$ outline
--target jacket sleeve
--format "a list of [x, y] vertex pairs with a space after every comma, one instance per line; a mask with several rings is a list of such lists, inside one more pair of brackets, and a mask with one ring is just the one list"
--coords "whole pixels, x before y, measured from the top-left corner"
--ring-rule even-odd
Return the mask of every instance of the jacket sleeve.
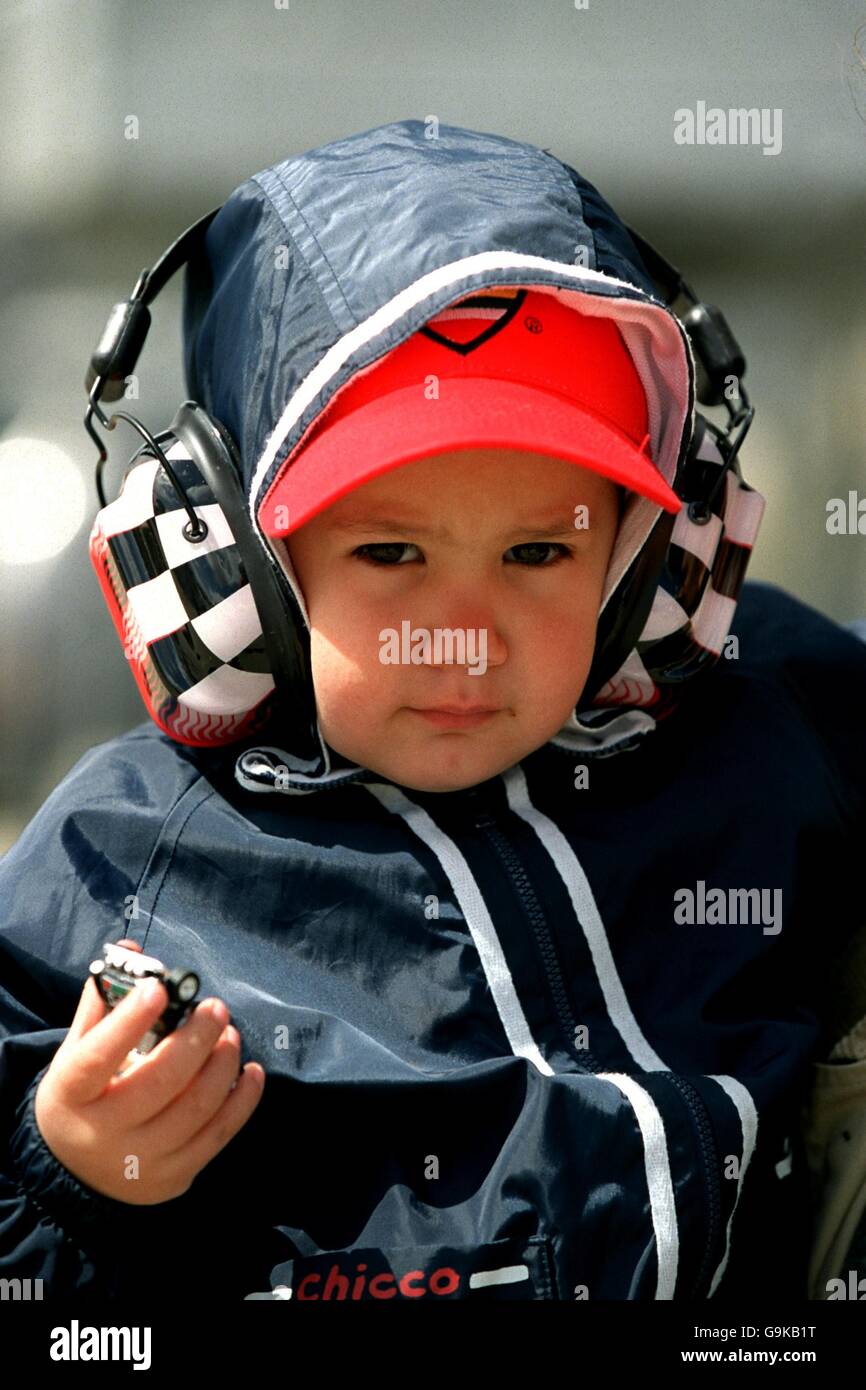
[[[194, 1229], [195, 1182], [185, 1195], [157, 1206], [138, 1206], [113, 1200], [84, 1185], [57, 1160], [42, 1138], [34, 1114], [35, 1091], [72, 1021], [90, 961], [99, 954], [103, 941], [137, 936], [141, 927], [124, 915], [125, 903], [135, 891], [166, 815], [195, 774], [187, 765], [163, 761], [157, 773], [152, 745], [143, 749], [132, 733], [89, 751], [56, 787], [0, 863], [0, 1277], [44, 1282], [24, 1297], [82, 1296], [96, 1299], [128, 1292], [130, 1274], [144, 1289], [165, 1270], [160, 1258], [181, 1217]], [[129, 1260], [130, 1242], [140, 1246], [140, 1258]]]
[[[100, 1275], [86, 1228], [98, 1233], [100, 1221], [111, 1221], [111, 1207], [121, 1206], [82, 1185], [56, 1160], [43, 1141], [33, 1114], [35, 1092], [45, 1068], [41, 1069], [25, 1088], [18, 1106], [14, 1104], [21, 1082], [19, 1074], [15, 1085], [12, 1080], [18, 1058], [10, 1058], [11, 1042], [22, 1043], [29, 1066], [37, 1054], [28, 1048], [33, 1036], [4, 1041], [3, 1097], [4, 1101], [4, 1141], [0, 1185], [0, 1273], [7, 1280], [20, 1281], [21, 1297], [45, 1297], [71, 1293], [105, 1297], [111, 1293], [110, 1279]], [[50, 1029], [40, 1034], [40, 1048], [62, 1040], [62, 1031]], [[11, 1110], [13, 1116], [7, 1125], [6, 1114]]]

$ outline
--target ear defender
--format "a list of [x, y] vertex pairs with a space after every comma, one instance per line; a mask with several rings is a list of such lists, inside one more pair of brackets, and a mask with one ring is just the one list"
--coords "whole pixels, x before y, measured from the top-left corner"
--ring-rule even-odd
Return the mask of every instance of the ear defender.
[[657, 720], [673, 709], [685, 681], [716, 664], [724, 649], [765, 507], [765, 498], [742, 479], [738, 454], [755, 415], [744, 385], [745, 357], [721, 310], [700, 300], [679, 271], [628, 224], [624, 224], [669, 312], [679, 300], [690, 307], [679, 316], [695, 355], [696, 395], [702, 405], [726, 407], [728, 419], [724, 429], [696, 410], [693, 432], [674, 488], [685, 504], [675, 518], [662, 514], [600, 615], [593, 662], [585, 687], [594, 705], [651, 708]]
[[[226, 431], [193, 402], [186, 402], [159, 441], [187, 505], [157, 457], [145, 446], [128, 466], [118, 498], [98, 511], [90, 536], [90, 557], [120, 641], [149, 714], [169, 737], [192, 746], [218, 746], [258, 732], [272, 717], [275, 706], [303, 696], [306, 661], [297, 624], [291, 622], [278, 579], [251, 528], [232, 455], [234, 447]], [[311, 749], [316, 713], [308, 708], [306, 715]], [[191, 531], [188, 506], [202, 524], [200, 535]]]
[[727, 456], [725, 437], [698, 412], [679, 490], [685, 501], [696, 498], [701, 510], [685, 505], [675, 518], [663, 513], [599, 619], [594, 660], [585, 687], [596, 705], [650, 708], [657, 719], [671, 710], [685, 681], [714, 665], [722, 655], [765, 507], [765, 498], [743, 480], [736, 463]]
[[[149, 305], [179, 267], [205, 264], [201, 246], [217, 207], [186, 229], [150, 269], [141, 271], [130, 299], [115, 305], [86, 373], [88, 406], [83, 423], [99, 452], [95, 481], [100, 504], [90, 535], [90, 556], [118, 636], [149, 714], [166, 735], [183, 744], [213, 748], [258, 733], [280, 710], [296, 756], [314, 766], [321, 753], [307, 629], [295, 593], [248, 513], [238, 449], [227, 427], [190, 399], [181, 405], [170, 428], [154, 438], [140, 420], [120, 410], [107, 417], [98, 402], [119, 400], [144, 344], [150, 322]], [[764, 498], [742, 481], [737, 455], [755, 412], [741, 383], [746, 361], [720, 310], [699, 301], [678, 271], [630, 227], [626, 227], [668, 311], [680, 295], [692, 305], [680, 322], [695, 352], [698, 400], [707, 405], [725, 404], [729, 418], [726, 431], [696, 412], [692, 437], [674, 488], [685, 504], [675, 518], [664, 511], [607, 602], [599, 619], [594, 660], [585, 688], [595, 704], [649, 707], [663, 718], [687, 678], [716, 661], [722, 652], [764, 508]], [[118, 497], [107, 503], [100, 478], [107, 453], [93, 425], [94, 416], [109, 431], [122, 418], [146, 441], [127, 468]]]

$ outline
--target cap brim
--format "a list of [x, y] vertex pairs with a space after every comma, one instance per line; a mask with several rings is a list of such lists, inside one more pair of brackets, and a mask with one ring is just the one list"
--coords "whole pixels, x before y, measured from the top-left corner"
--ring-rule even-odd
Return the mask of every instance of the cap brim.
[[595, 472], [676, 514], [683, 502], [666, 483], [650, 459], [617, 430], [558, 395], [522, 383], [469, 377], [444, 379], [441, 399], [426, 399], [422, 384], [395, 390], [367, 404], [317, 434], [289, 460], [273, 482], [258, 511], [259, 524], [269, 538], [285, 537], [360, 485], [401, 466], [431, 455], [466, 449], [492, 447], [548, 454]]

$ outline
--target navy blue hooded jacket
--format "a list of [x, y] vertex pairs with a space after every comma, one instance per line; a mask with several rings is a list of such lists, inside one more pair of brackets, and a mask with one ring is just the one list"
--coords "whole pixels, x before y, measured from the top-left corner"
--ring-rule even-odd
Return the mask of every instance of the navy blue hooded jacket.
[[[809, 1234], [807, 1180], [796, 1126], [808, 1069], [824, 1045], [821, 1011], [829, 963], [864, 919], [859, 881], [866, 823], [866, 642], [772, 585], [745, 584], [731, 624], [740, 651], [685, 684], [672, 713], [580, 707], [562, 733], [498, 776], [459, 792], [422, 793], [340, 760], [299, 761], [287, 727], [221, 750], [181, 746], [148, 722], [88, 752], [54, 790], [0, 866], [0, 1277], [43, 1280], [45, 1295], [189, 1297], [192, 1289], [238, 1299], [275, 1290], [295, 1300], [353, 1298], [715, 1299], [804, 1297]], [[251, 503], [267, 490], [283, 445], [297, 439], [337, 386], [461, 292], [515, 278], [566, 285], [576, 242], [591, 248], [591, 292], [634, 303], [649, 296], [634, 249], [626, 284], [626, 234], [589, 185], [531, 146], [445, 127], [434, 155], [418, 156], [420, 122], [401, 122], [287, 161], [242, 185], [215, 222], [209, 246], [217, 289], [188, 337], [187, 378], [240, 441]], [[34, 1092], [73, 1016], [90, 961], [119, 936], [133, 936], [147, 953], [200, 973], [203, 992], [225, 999], [250, 1057], [267, 1069], [264, 1096], [249, 1122], [179, 1198], [147, 1209], [109, 1199], [81, 1184], [47, 1149], [34, 1121]], [[692, 422], [694, 364], [672, 328], [652, 414], [657, 457], [672, 479]], [[262, 370], [259, 349], [276, 330], [263, 308], [269, 249], [263, 219], [281, 216], [298, 265], [291, 284], [297, 353]], [[427, 301], [412, 295], [381, 338], [362, 332], [304, 396], [305, 382], [347, 334], [430, 270], [442, 271]], [[392, 216], [398, 167], [412, 218]], [[467, 271], [461, 257], [517, 252]]]

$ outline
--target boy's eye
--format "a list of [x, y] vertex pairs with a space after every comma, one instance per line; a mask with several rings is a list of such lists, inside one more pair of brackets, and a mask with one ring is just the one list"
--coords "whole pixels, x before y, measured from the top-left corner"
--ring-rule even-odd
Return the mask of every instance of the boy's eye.
[[536, 563], [530, 559], [529, 567], [550, 567], [570, 554], [569, 547], [560, 543], [537, 541], [518, 544], [510, 548], [512, 552], [519, 551], [527, 552], [538, 557], [543, 556], [544, 552], [552, 550], [558, 552], [551, 561]]
[[[393, 553], [407, 548], [418, 549], [412, 543], [398, 542], [389, 543], [367, 543], [356, 548], [352, 553], [373, 564], [385, 566], [401, 563]], [[385, 552], [385, 555], [369, 553], [367, 552]]]
[[[529, 552], [529, 559], [516, 562], [527, 567], [551, 567], [570, 553], [568, 547], [560, 543], [536, 541], [516, 544], [506, 554], [517, 552]], [[405, 562], [394, 553], [405, 549], [418, 550], [414, 543], [402, 542], [387, 542], [383, 543], [367, 543], [356, 548], [352, 553], [377, 566], [394, 566]], [[544, 560], [544, 553], [553, 550], [558, 552], [553, 559]]]
[[[377, 564], [382, 570], [386, 566], [393, 566], [402, 563], [395, 554], [396, 550], [418, 550], [410, 541], [371, 541], [364, 545], [356, 546], [352, 553], [371, 564]], [[383, 556], [381, 552], [385, 552]]]

